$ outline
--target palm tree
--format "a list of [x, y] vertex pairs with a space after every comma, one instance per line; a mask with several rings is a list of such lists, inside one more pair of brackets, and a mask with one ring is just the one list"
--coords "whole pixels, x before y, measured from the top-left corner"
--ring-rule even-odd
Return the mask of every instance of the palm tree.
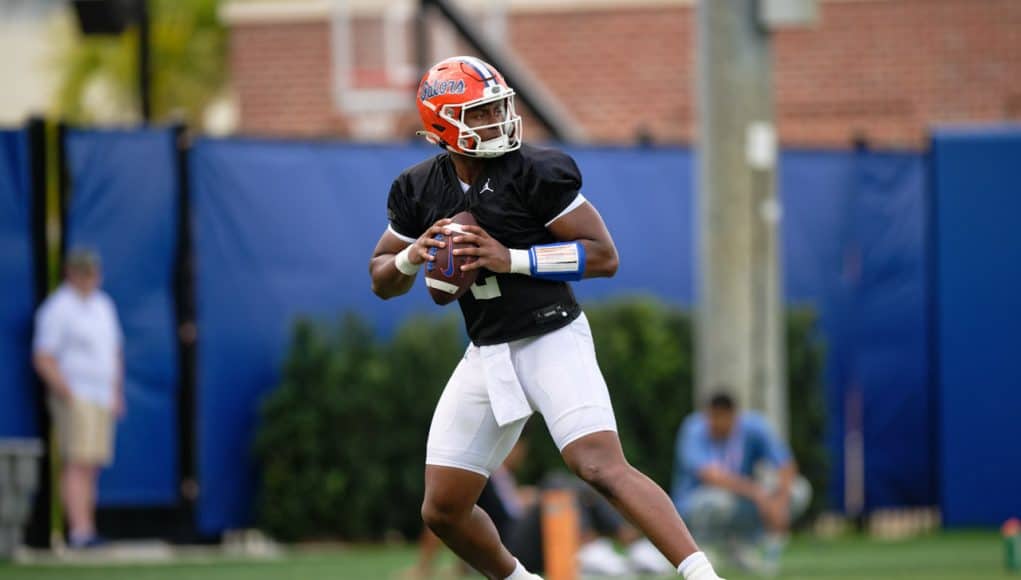
[[[226, 33], [218, 18], [218, 0], [149, 0], [151, 31], [151, 80], [152, 120], [156, 122], [181, 121], [192, 127], [201, 127], [203, 114], [207, 107], [222, 95], [225, 84]], [[59, 62], [61, 73], [56, 105], [58, 114], [71, 123], [90, 124], [101, 122], [132, 122], [141, 119], [137, 86], [137, 56], [138, 30], [133, 28], [121, 35], [108, 37], [80, 36], [63, 50]]]

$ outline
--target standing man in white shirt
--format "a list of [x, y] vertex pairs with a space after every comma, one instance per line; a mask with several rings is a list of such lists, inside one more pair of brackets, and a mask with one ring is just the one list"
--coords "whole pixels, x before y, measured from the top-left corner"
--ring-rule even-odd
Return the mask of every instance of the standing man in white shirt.
[[52, 419], [56, 429], [63, 466], [61, 474], [61, 493], [69, 524], [69, 546], [73, 548], [93, 547], [101, 543], [95, 525], [96, 484], [99, 470], [112, 462], [115, 419], [124, 414], [122, 333], [112, 299], [100, 289], [101, 269], [98, 255], [87, 249], [72, 249], [66, 259], [66, 280], [42, 305], [37, 313], [33, 352], [34, 366], [46, 385]]

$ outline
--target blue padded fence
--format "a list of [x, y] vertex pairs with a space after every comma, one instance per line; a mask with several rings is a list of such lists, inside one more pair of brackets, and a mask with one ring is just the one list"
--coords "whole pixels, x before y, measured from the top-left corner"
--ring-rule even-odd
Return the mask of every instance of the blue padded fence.
[[1021, 313], [1021, 126], [999, 129], [950, 130], [937, 133], [933, 140], [934, 206], [933, 252], [935, 265], [935, 309], [939, 322], [935, 339], [938, 354], [939, 418], [941, 505], [944, 522], [949, 526], [997, 525], [1009, 517], [1021, 517], [1021, 370], [1018, 331]]
[[[779, 177], [783, 209], [783, 281], [788, 302], [815, 306], [827, 351], [826, 382], [832, 506], [843, 505], [844, 434], [860, 428], [865, 442], [866, 508], [941, 503], [949, 525], [991, 524], [1021, 511], [1013, 483], [1021, 479], [1021, 464], [1009, 449], [1020, 437], [1021, 373], [1010, 361], [1018, 343], [1009, 320], [1020, 320], [1021, 206], [1021, 129], [941, 132], [934, 138], [932, 154], [798, 150], [783, 152]], [[201, 491], [197, 514], [200, 531], [214, 533], [251, 523], [256, 476], [250, 449], [260, 398], [277, 384], [293, 321], [299, 314], [331, 318], [357, 310], [386, 335], [413, 312], [436, 311], [423, 290], [386, 303], [371, 294], [365, 265], [385, 224], [385, 197], [392, 178], [404, 168], [436, 152], [425, 147], [199, 139], [190, 155], [199, 329], [196, 437]], [[72, 191], [68, 220], [68, 243], [95, 246], [105, 258], [105, 287], [115, 300], [126, 335], [128, 414], [118, 431], [117, 462], [101, 479], [103, 505], [169, 505], [177, 503], [180, 474], [178, 389], [179, 378], [173, 286], [179, 216], [177, 154], [172, 130], [68, 131], [65, 143]], [[570, 148], [585, 177], [584, 193], [602, 213], [620, 249], [623, 265], [616, 278], [577, 283], [578, 296], [587, 302], [622, 294], [648, 293], [687, 307], [695, 300], [695, 162], [689, 149]], [[29, 347], [34, 303], [29, 146], [26, 131], [0, 131], [0, 282], [6, 290], [0, 312], [0, 437], [38, 434]], [[848, 425], [848, 400], [861, 400], [861, 419]]]
[[72, 189], [67, 221], [68, 248], [79, 245], [95, 248], [103, 258], [104, 288], [114, 300], [124, 333], [126, 372], [125, 390], [127, 413], [116, 429], [115, 463], [101, 474], [99, 490], [100, 505], [158, 506], [176, 504], [179, 496], [178, 434], [178, 349], [173, 279], [178, 240], [179, 192], [175, 133], [170, 129], [120, 131], [68, 130], [65, 141], [68, 170]]
[[40, 432], [36, 410], [38, 398], [31, 362], [31, 338], [36, 297], [31, 217], [34, 202], [28, 130], [1, 130], [0, 135], [0, 286], [3, 290], [3, 298], [0, 302], [0, 437], [38, 437]]

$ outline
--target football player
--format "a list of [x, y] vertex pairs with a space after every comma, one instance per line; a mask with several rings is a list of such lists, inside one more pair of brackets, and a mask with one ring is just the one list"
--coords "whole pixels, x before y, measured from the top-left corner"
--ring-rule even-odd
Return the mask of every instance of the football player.
[[474, 244], [454, 252], [475, 259], [461, 268], [479, 270], [476, 283], [458, 300], [471, 342], [438, 401], [428, 436], [422, 516], [426, 524], [459, 556], [490, 579], [534, 579], [501, 543], [489, 515], [475, 505], [489, 475], [502, 463], [532, 412], [540, 412], [568, 467], [602, 494], [658, 547], [685, 579], [715, 580], [719, 578], [698, 547], [663, 489], [625, 461], [608, 392], [596, 360], [589, 325], [568, 284], [585, 278], [614, 276], [619, 258], [613, 241], [597, 209], [580, 193], [583, 178], [572, 158], [561, 152], [522, 143], [522, 119], [514, 110], [514, 92], [495, 68], [475, 57], [455, 57], [438, 62], [423, 77], [417, 95], [424, 137], [445, 151], [402, 172], [393, 183], [388, 198], [389, 226], [378, 241], [369, 265], [373, 291], [384, 300], [407, 293], [421, 268], [445, 242], [437, 239], [456, 213], [470, 210], [479, 226], [465, 226], [452, 240]]

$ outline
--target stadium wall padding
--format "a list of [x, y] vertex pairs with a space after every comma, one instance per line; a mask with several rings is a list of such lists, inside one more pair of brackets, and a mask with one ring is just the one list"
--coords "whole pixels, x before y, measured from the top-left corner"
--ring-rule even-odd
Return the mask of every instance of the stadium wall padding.
[[24, 438], [41, 436], [37, 410], [39, 396], [31, 363], [31, 344], [34, 312], [37, 298], [35, 284], [35, 252], [32, 235], [33, 187], [31, 169], [29, 133], [27, 129], [0, 130], [0, 285], [3, 289], [3, 298], [0, 302], [0, 437]]
[[69, 129], [65, 136], [66, 160], [71, 191], [67, 219], [68, 248], [83, 246], [98, 250], [103, 262], [103, 287], [115, 303], [124, 335], [126, 416], [116, 425], [115, 463], [100, 476], [99, 501], [101, 506], [173, 506], [179, 500], [178, 415], [179, 362], [174, 293], [174, 271], [177, 255], [179, 191], [175, 132], [171, 129], [108, 131]]
[[937, 132], [932, 140], [934, 213], [933, 254], [935, 265], [935, 309], [939, 321], [936, 336], [939, 412], [941, 505], [943, 520], [947, 526], [999, 525], [1009, 517], [1021, 517], [1021, 371], [1018, 330], [1021, 317], [1021, 126], [998, 129], [960, 129]]
[[[370, 293], [367, 258], [386, 226], [385, 203], [390, 183], [402, 169], [435, 153], [420, 146], [370, 146], [235, 139], [197, 141], [190, 159], [197, 268], [197, 308], [200, 332], [198, 381], [199, 529], [207, 534], [251, 524], [256, 476], [251, 449], [260, 398], [277, 384], [293, 321], [302, 314], [331, 319], [348, 310], [358, 311], [385, 335], [412, 312], [437, 311], [419, 286], [400, 299], [383, 302]], [[827, 355], [827, 403], [831, 422], [827, 441], [833, 458], [830, 495], [834, 506], [842, 506], [844, 399], [849, 388], [859, 389], [863, 396], [868, 507], [934, 503], [927, 331], [925, 250], [924, 246], [926, 163], [923, 155], [908, 153], [793, 151], [783, 154], [779, 180], [782, 185], [784, 282], [789, 302], [813, 304], [819, 311]], [[620, 250], [622, 266], [615, 279], [585, 281], [574, 286], [582, 301], [629, 293], [654, 294], [670, 302], [690, 306], [694, 297], [694, 162], [690, 150], [673, 148], [595, 148], [569, 148], [583, 172], [585, 195], [599, 208]]]
[[[786, 295], [791, 303], [809, 302], [819, 310], [827, 355], [826, 369], [828, 438], [831, 471], [830, 506], [844, 506], [844, 437], [849, 429], [861, 432], [864, 439], [865, 509], [935, 503], [934, 444], [931, 439], [931, 384], [928, 374], [928, 340], [927, 279], [925, 244], [927, 164], [920, 154], [859, 151], [845, 153], [797, 151], [783, 157], [781, 184], [785, 216], [783, 224]], [[845, 425], [848, 397], [858, 397], [863, 411], [855, 425]]]

